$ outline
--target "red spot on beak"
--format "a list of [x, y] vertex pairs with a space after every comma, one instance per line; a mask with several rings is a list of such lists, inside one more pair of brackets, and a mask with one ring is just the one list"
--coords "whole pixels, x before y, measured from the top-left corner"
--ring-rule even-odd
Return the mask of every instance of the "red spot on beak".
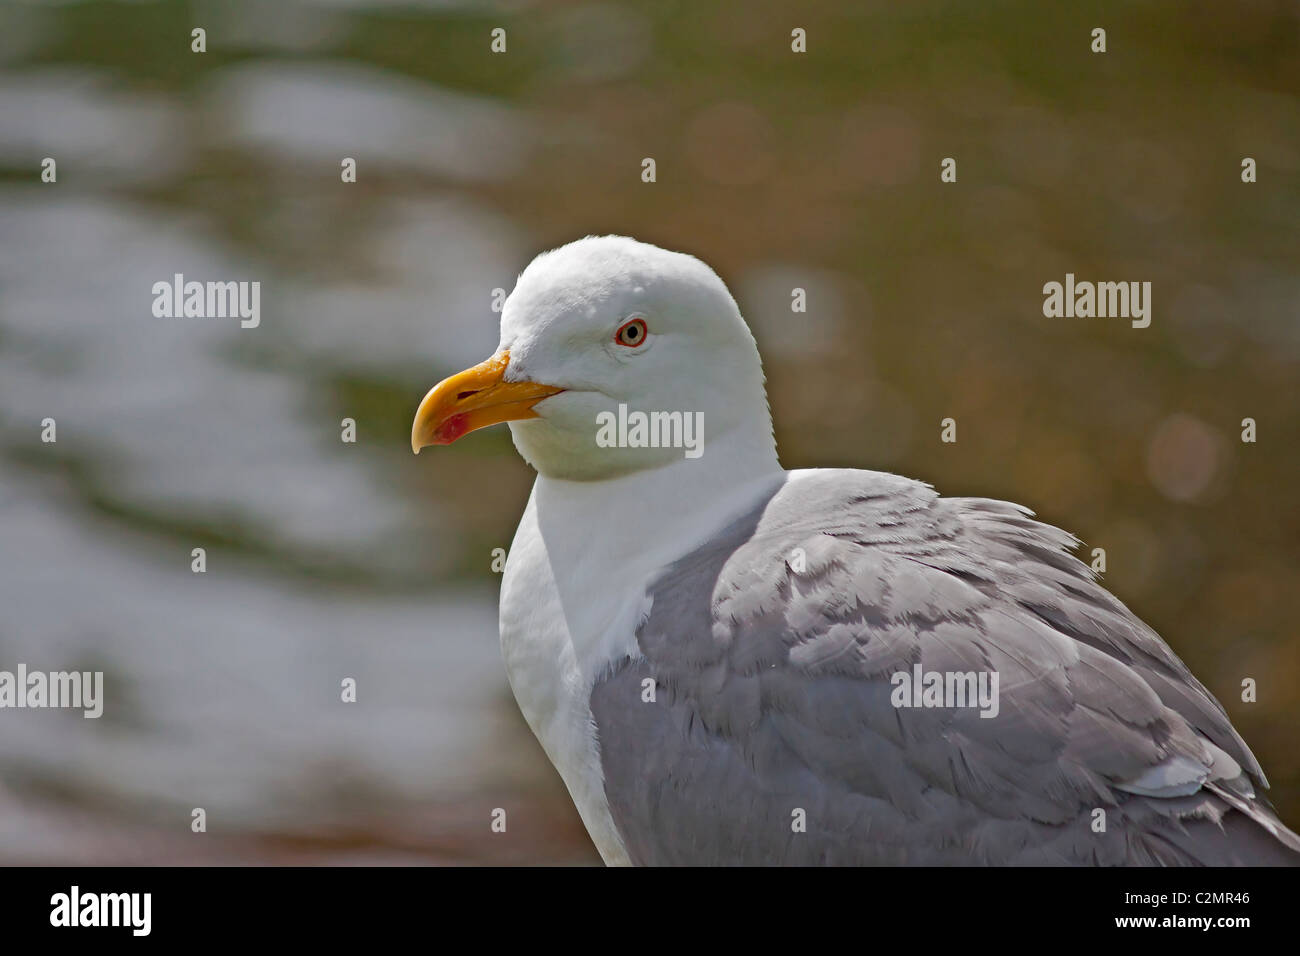
[[450, 417], [438, 427], [433, 436], [433, 444], [440, 445], [449, 445], [464, 435], [467, 431], [467, 416], [463, 414], [455, 414]]

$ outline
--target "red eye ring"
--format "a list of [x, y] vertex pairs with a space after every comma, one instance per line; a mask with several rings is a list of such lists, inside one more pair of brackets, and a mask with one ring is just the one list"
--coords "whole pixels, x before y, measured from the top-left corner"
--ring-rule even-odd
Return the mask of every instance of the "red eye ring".
[[648, 329], [645, 320], [641, 318], [633, 318], [620, 326], [613, 337], [616, 343], [626, 347], [638, 347], [647, 339]]

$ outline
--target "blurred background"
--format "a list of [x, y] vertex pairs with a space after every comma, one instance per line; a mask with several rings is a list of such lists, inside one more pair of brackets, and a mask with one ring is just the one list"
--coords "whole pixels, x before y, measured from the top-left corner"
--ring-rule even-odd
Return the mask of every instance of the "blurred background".
[[[491, 549], [508, 546], [532, 478], [502, 426], [414, 458], [407, 443], [414, 406], [435, 381], [490, 354], [498, 338], [491, 301], [538, 251], [590, 233], [618, 232], [704, 257], [731, 285], [760, 342], [784, 465], [873, 467], [926, 479], [946, 493], [1014, 499], [1107, 552], [1107, 585], [1161, 633], [1223, 704], [1267, 770], [1282, 817], [1299, 827], [1300, 544], [1300, 13], [1291, 1], [1052, 4], [1021, 2], [507, 3], [238, 1], [6, 3], [0, 9], [0, 668], [104, 670], [106, 710], [0, 712], [0, 861], [11, 863], [592, 863], [597, 859], [559, 781], [517, 713], [499, 659]], [[1143, 331], [1120, 319], [1044, 319], [1042, 285], [1069, 272], [1088, 280], [1151, 280], [1154, 321]], [[153, 317], [151, 285], [180, 272], [192, 279], [260, 280], [262, 323]], [[958, 183], [939, 183], [940, 159], [958, 159]], [[939, 442], [940, 419], [958, 420], [958, 443]], [[1108, 53], [1089, 52], [1094, 26], [1108, 29]], [[207, 810], [208, 834], [189, 832], [193, 807]], [[792, 28], [807, 29], [808, 54], [790, 52]], [[339, 702], [343, 678], [357, 678], [358, 703]], [[1242, 678], [1258, 680], [1258, 703], [1240, 702]], [[357, 159], [358, 182], [340, 182], [341, 158]], [[1258, 161], [1258, 184], [1240, 182], [1244, 156]], [[794, 286], [807, 289], [808, 313], [790, 313]], [[1242, 418], [1258, 421], [1258, 443], [1240, 442]], [[57, 184], [39, 182], [45, 156], [57, 159]], [[57, 419], [57, 444], [39, 441], [43, 418]], [[358, 442], [340, 442], [342, 418], [356, 418]], [[207, 573], [191, 573], [192, 548], [207, 549]], [[192, 28], [207, 30], [207, 53], [190, 52]], [[506, 29], [507, 53], [489, 52], [494, 27]], [[642, 158], [657, 160], [657, 183], [641, 182]], [[488, 829], [496, 807], [508, 812], [507, 834]]]

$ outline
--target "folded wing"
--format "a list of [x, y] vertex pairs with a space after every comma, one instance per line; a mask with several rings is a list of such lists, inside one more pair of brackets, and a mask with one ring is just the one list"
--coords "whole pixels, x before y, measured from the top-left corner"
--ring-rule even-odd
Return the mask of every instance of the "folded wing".
[[[647, 864], [1283, 864], [1300, 862], [1300, 838], [1284, 828], [1257, 791], [1267, 785], [1260, 767], [1216, 701], [1157, 635], [1096, 583], [1089, 568], [1067, 552], [1076, 540], [1008, 502], [940, 497], [927, 485], [890, 475], [850, 470], [796, 472], [776, 493], [707, 544], [665, 569], [650, 591], [649, 612], [637, 630], [641, 658], [624, 660], [596, 684], [591, 699], [611, 813], [634, 861]], [[998, 674], [997, 716], [982, 717], [978, 707], [895, 707], [893, 674], [922, 672]]]

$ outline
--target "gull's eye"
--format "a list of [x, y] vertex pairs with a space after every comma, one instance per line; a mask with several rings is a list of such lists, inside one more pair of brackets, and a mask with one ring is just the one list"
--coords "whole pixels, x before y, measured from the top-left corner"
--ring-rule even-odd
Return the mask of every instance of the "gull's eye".
[[629, 347], [639, 347], [647, 337], [647, 326], [645, 320], [640, 318], [634, 318], [621, 325], [615, 333], [615, 340], [618, 344]]

